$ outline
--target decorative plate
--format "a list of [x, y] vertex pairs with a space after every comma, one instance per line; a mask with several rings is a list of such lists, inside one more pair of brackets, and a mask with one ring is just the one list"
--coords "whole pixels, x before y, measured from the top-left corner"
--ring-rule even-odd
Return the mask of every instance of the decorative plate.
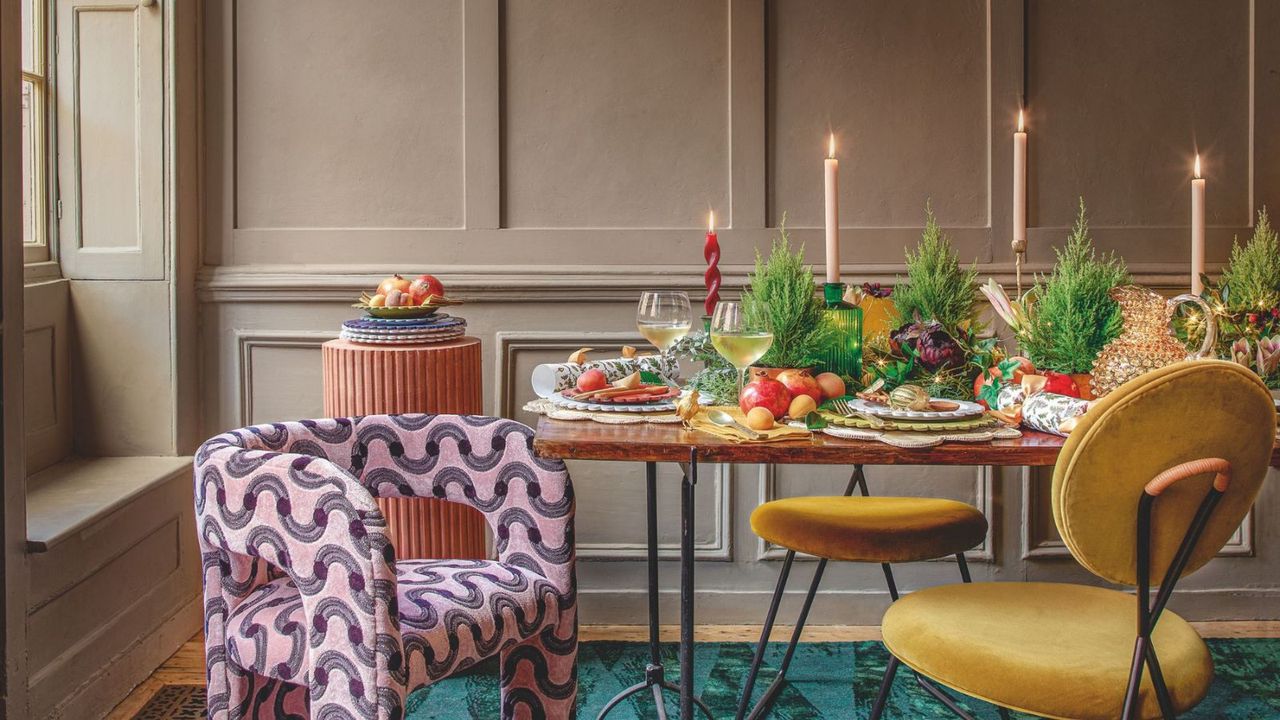
[[424, 329], [407, 332], [388, 332], [344, 327], [341, 331], [348, 334], [391, 339], [408, 339], [418, 337], [432, 337], [463, 334], [467, 330], [463, 327], [458, 327], [435, 329]]
[[899, 408], [895, 408], [868, 402], [859, 398], [854, 398], [848, 402], [853, 410], [886, 419], [932, 421], [968, 418], [982, 415], [986, 410], [980, 405], [973, 402], [932, 397], [930, 401], [955, 403], [959, 406], [956, 410], [940, 411], [935, 410], [921, 411]]
[[[624, 403], [605, 404], [598, 402], [590, 402], [576, 401], [558, 392], [546, 398], [556, 406], [572, 409], [601, 412], [631, 412], [635, 413], [671, 411], [675, 409], [677, 398], [655, 402], [622, 404]], [[703, 405], [711, 405], [711, 399], [706, 397], [699, 397], [699, 403]]]
[[441, 297], [431, 296], [425, 304], [414, 306], [403, 306], [389, 307], [385, 306], [371, 307], [369, 303], [371, 296], [366, 292], [361, 294], [360, 300], [352, 306], [363, 310], [373, 317], [388, 319], [399, 319], [418, 318], [430, 316], [442, 307], [461, 305], [462, 301]]
[[884, 420], [884, 428], [874, 428], [871, 422], [861, 418], [847, 417], [825, 410], [819, 410], [820, 416], [830, 424], [845, 427], [894, 431], [937, 432], [967, 431], [993, 427], [999, 424], [998, 420], [988, 415], [940, 421], [902, 420]]
[[395, 320], [368, 317], [343, 321], [343, 327], [349, 330], [367, 332], [374, 332], [391, 334], [396, 333], [409, 333], [444, 330], [466, 325], [465, 320], [442, 313], [426, 318], [411, 318]]

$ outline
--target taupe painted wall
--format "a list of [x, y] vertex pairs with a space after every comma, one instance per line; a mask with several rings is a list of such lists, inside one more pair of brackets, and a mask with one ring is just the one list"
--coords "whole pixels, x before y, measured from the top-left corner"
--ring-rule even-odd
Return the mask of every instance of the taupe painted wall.
[[[1248, 233], [1253, 208], [1280, 199], [1280, 6], [1268, 1], [1029, 2], [967, 0], [611, 2], [596, 0], [386, 0], [379, 2], [208, 1], [204, 29], [204, 266], [200, 273], [205, 434], [247, 423], [320, 414], [320, 347], [354, 311], [347, 304], [389, 270], [436, 272], [468, 305], [461, 310], [485, 345], [488, 408], [524, 420], [530, 368], [585, 344], [604, 349], [635, 341], [633, 305], [643, 287], [701, 287], [701, 224], [709, 206], [722, 218], [726, 289], [740, 287], [755, 248], [765, 246], [785, 211], [794, 235], [820, 261], [821, 163], [826, 131], [835, 130], [842, 160], [843, 265], [849, 280], [892, 281], [930, 199], [963, 256], [1006, 283], [1010, 277], [1011, 131], [1024, 88], [1030, 127], [1030, 263], [1045, 269], [1081, 194], [1089, 201], [1098, 245], [1123, 253], [1141, 280], [1171, 291], [1187, 284], [1190, 161], [1198, 146], [1209, 178], [1209, 263], [1216, 270], [1235, 235]], [[752, 536], [745, 518], [760, 501], [779, 496], [837, 491], [846, 478], [841, 469], [736, 467], [715, 468], [699, 487], [698, 575], [702, 620], [759, 622], [781, 555]], [[870, 469], [873, 491], [944, 495], [977, 503], [993, 521], [990, 537], [973, 555], [981, 579], [1086, 579], [1056, 538], [1039, 474], [978, 468]], [[584, 622], [640, 622], [643, 617], [643, 497], [638, 466], [576, 464]], [[1280, 488], [1273, 482], [1224, 557], [1188, 581], [1176, 605], [1195, 618], [1276, 617], [1280, 587]], [[874, 622], [887, 601], [878, 567], [832, 567], [815, 615], [822, 622]], [[954, 579], [954, 566], [927, 562], [900, 571], [908, 587]], [[677, 475], [667, 468], [662, 503], [674, 509]], [[666, 557], [675, 555], [676, 526], [663, 526]]]

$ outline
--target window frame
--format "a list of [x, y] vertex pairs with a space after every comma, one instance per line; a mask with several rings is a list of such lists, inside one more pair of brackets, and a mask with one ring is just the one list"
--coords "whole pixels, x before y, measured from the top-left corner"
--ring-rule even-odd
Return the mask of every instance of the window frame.
[[57, 209], [58, 203], [56, 173], [52, 172], [53, 160], [56, 156], [53, 110], [53, 56], [57, 50], [53, 28], [54, 0], [30, 0], [33, 14], [32, 49], [34, 68], [26, 68], [26, 58], [22, 58], [21, 81], [32, 86], [32, 124], [33, 146], [36, 150], [33, 166], [32, 215], [37, 223], [34, 234], [39, 240], [30, 243], [23, 241], [23, 259], [29, 275], [36, 270], [42, 278], [59, 274], [56, 267]]

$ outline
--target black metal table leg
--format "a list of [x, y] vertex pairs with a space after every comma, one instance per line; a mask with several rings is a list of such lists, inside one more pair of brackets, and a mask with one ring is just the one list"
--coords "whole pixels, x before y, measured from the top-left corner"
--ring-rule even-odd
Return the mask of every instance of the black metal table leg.
[[[601, 710], [596, 719], [601, 720], [628, 697], [650, 691], [655, 703], [656, 716], [661, 720], [666, 720], [668, 716], [662, 691], [682, 692], [682, 687], [666, 681], [661, 656], [660, 638], [658, 533], [657, 514], [657, 464], [649, 461], [646, 465], [646, 503], [649, 636], [650, 661], [645, 670], [645, 680], [627, 688], [612, 698]], [[711, 712], [701, 700], [693, 697], [693, 702], [707, 718], [712, 718]]]
[[694, 703], [693, 677], [694, 669], [693, 655], [694, 647], [694, 565], [693, 550], [694, 528], [694, 492], [697, 481], [697, 449], [691, 448], [689, 466], [682, 481], [681, 510], [681, 535], [680, 552], [681, 584], [680, 593], [681, 597], [680, 660], [680, 707], [682, 720], [692, 720]]

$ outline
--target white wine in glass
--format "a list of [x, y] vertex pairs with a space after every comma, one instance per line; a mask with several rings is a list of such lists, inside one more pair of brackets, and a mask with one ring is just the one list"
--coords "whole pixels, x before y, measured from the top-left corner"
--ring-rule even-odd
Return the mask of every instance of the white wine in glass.
[[680, 291], [646, 291], [642, 295], [637, 311], [637, 327], [639, 332], [663, 354], [667, 354], [672, 346], [690, 331], [692, 318], [689, 299], [687, 293]]
[[739, 302], [725, 301], [717, 303], [711, 322], [710, 336], [713, 347], [738, 371], [738, 390], [740, 394], [743, 387], [743, 376], [746, 368], [764, 356], [773, 343], [773, 334], [769, 328], [749, 322]]

